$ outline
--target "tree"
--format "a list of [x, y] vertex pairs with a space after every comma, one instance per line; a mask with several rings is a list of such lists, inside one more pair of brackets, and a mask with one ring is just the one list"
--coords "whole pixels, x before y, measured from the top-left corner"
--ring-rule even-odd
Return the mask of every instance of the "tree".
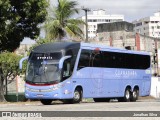
[[62, 0], [58, 0], [58, 5], [52, 9], [51, 14], [53, 13], [53, 15], [50, 15], [50, 16], [46, 22], [45, 29], [46, 27], [46, 34], [47, 38], [53, 40], [57, 39], [60, 40], [68, 35], [70, 36], [68, 37], [73, 37], [78, 36], [82, 38], [83, 37], [83, 33], [79, 26], [79, 25], [84, 24], [86, 23], [81, 20], [75, 19], [73, 19], [70, 17], [76, 13], [78, 14], [78, 9], [75, 7], [78, 5], [76, 1]]
[[[48, 7], [48, 2], [45, 0], [0, 0], [0, 53], [1, 59], [3, 54], [2, 52], [7, 50], [7, 51], [11, 51], [13, 52], [17, 47], [18, 49], [20, 42], [25, 38], [23, 37], [28, 37], [34, 39], [39, 36], [40, 28], [38, 25], [44, 22], [46, 18], [47, 12], [46, 8]], [[11, 68], [12, 64], [10, 65], [9, 63], [5, 62], [7, 59], [0, 64], [0, 99], [2, 100], [5, 98], [2, 98], [3, 94], [2, 89], [3, 91], [4, 80], [6, 80], [6, 74], [4, 71], [4, 67], [7, 69], [8, 64]], [[7, 74], [11, 74], [13, 78], [17, 72], [17, 69], [11, 69], [12, 71]], [[2, 66], [3, 65], [4, 65], [6, 66]]]
[[[0, 73], [1, 73], [0, 88], [0, 101], [5, 101], [4, 94], [4, 93], [5, 88], [7, 92], [7, 84], [11, 83], [20, 72], [19, 67], [19, 61], [22, 57], [15, 54], [15, 53], [8, 52], [4, 52], [0, 54], [0, 68], [1, 72]], [[26, 65], [25, 63], [24, 65]], [[24, 66], [23, 68], [25, 68]], [[24, 70], [23, 71], [24, 73]]]
[[39, 35], [40, 29], [38, 26], [39, 24], [44, 22], [47, 14], [47, 10], [46, 9], [48, 6], [48, 4], [46, 0], [0, 0], [0, 52], [7, 50], [8, 51], [13, 51], [18, 47], [19, 47], [20, 42], [25, 38], [23, 37], [28, 37], [34, 39]]

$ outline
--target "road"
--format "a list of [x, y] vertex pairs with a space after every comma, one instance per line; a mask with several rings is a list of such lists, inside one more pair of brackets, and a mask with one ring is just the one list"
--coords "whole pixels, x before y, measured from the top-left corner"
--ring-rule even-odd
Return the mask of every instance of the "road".
[[[32, 111], [38, 112], [39, 111], [52, 111], [50, 112], [43, 113], [43, 115], [41, 115], [45, 117], [39, 118], [43, 120], [48, 119], [52, 119], [49, 117], [47, 117], [47, 115], [52, 116], [56, 115], [59, 117], [54, 117], [54, 120], [56, 119], [60, 119], [62, 120], [65, 118], [65, 120], [69, 120], [73, 119], [80, 120], [84, 118], [87, 119], [94, 119], [99, 120], [100, 116], [102, 118], [100, 119], [105, 119], [109, 118], [109, 120], [117, 120], [115, 119], [122, 120], [129, 120], [127, 119], [134, 120], [138, 120], [136, 119], [144, 120], [142, 119], [149, 120], [156, 120], [160, 119], [160, 110], [160, 100], [156, 99], [149, 99], [145, 100], [139, 100], [136, 102], [115, 102], [117, 101], [102, 103], [104, 102], [97, 103], [90, 101], [92, 102], [83, 102], [79, 104], [63, 104], [59, 102], [56, 102], [51, 105], [43, 105], [39, 102], [16, 103], [6, 104], [0, 104], [0, 111], [19, 111], [20, 113], [23, 111], [27, 112]], [[134, 113], [135, 111], [135, 115], [139, 115], [141, 117], [131, 117], [134, 116]], [[65, 117], [65, 114], [66, 114], [72, 117]], [[131, 112], [128, 113], [125, 111], [133, 111], [130, 113]], [[12, 118], [15, 119], [22, 119], [20, 118]], [[147, 113], [150, 117], [146, 116]], [[77, 114], [80, 117], [76, 117]], [[110, 117], [105, 117], [109, 115]], [[156, 117], [157, 114], [159, 117]], [[32, 119], [33, 120], [37, 118]], [[111, 112], [106, 112], [109, 111]], [[76, 114], [75, 116], [73, 115]], [[60, 117], [61, 115], [61, 119]]]

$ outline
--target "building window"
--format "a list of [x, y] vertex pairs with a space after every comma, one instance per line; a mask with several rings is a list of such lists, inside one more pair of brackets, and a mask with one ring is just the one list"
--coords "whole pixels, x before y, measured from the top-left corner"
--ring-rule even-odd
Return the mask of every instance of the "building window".
[[138, 23], [136, 23], [136, 27], [139, 26], [143, 25], [142, 24], [142, 22]]
[[94, 19], [93, 22], [97, 22], [97, 19]]
[[105, 22], [108, 22], [110, 20], [106, 19]]
[[94, 34], [96, 34], [96, 31], [93, 31]]
[[92, 19], [88, 19], [88, 22], [92, 22], [93, 20]]

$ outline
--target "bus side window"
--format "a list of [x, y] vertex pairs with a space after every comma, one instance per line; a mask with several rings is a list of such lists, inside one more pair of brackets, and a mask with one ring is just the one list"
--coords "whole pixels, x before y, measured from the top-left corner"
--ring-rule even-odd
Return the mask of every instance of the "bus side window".
[[68, 59], [64, 61], [63, 66], [62, 79], [64, 80], [70, 77], [72, 73], [71, 72], [71, 59]]
[[93, 51], [92, 55], [91, 66], [94, 67], [102, 67], [103, 61], [102, 60], [102, 56], [100, 51], [96, 53]]
[[74, 67], [76, 59], [76, 57], [74, 53], [72, 52], [74, 52], [73, 49], [68, 49], [70, 50], [66, 51], [66, 55], [67, 55], [71, 56], [70, 61], [70, 68], [71, 74], [72, 74]]
[[85, 67], [89, 67], [90, 65], [89, 66], [90, 58], [90, 52], [91, 54], [90, 50], [82, 50], [81, 53], [79, 60], [78, 67], [77, 69], [79, 70]]

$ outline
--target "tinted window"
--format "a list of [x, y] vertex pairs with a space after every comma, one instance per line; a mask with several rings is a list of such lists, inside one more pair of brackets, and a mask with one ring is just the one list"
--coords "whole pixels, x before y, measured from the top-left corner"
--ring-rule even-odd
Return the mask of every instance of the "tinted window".
[[109, 52], [103, 52], [103, 59], [104, 67], [113, 68], [120, 68], [135, 69], [146, 69], [150, 67], [150, 56], [146, 55], [142, 55], [132, 54], [125, 53]]
[[103, 64], [104, 62], [104, 67], [115, 68], [123, 68], [124, 66], [124, 55], [120, 53], [112, 52], [103, 52], [103, 62], [104, 60]]
[[91, 59], [90, 62], [90, 66], [93, 67], [102, 67], [103, 65], [102, 56], [101, 51], [92, 51]]
[[80, 68], [89, 67], [99, 67], [112, 68], [116, 68], [133, 69], [146, 69], [150, 67], [150, 56], [148, 55], [140, 55], [136, 54], [120, 53], [116, 52], [102, 51], [96, 52], [92, 50], [82, 50], [81, 53], [79, 62], [78, 66], [79, 70]]
[[90, 65], [90, 59], [91, 51], [89, 50], [82, 50], [81, 53], [79, 61], [78, 68], [79, 69], [86, 67], [89, 67]]

